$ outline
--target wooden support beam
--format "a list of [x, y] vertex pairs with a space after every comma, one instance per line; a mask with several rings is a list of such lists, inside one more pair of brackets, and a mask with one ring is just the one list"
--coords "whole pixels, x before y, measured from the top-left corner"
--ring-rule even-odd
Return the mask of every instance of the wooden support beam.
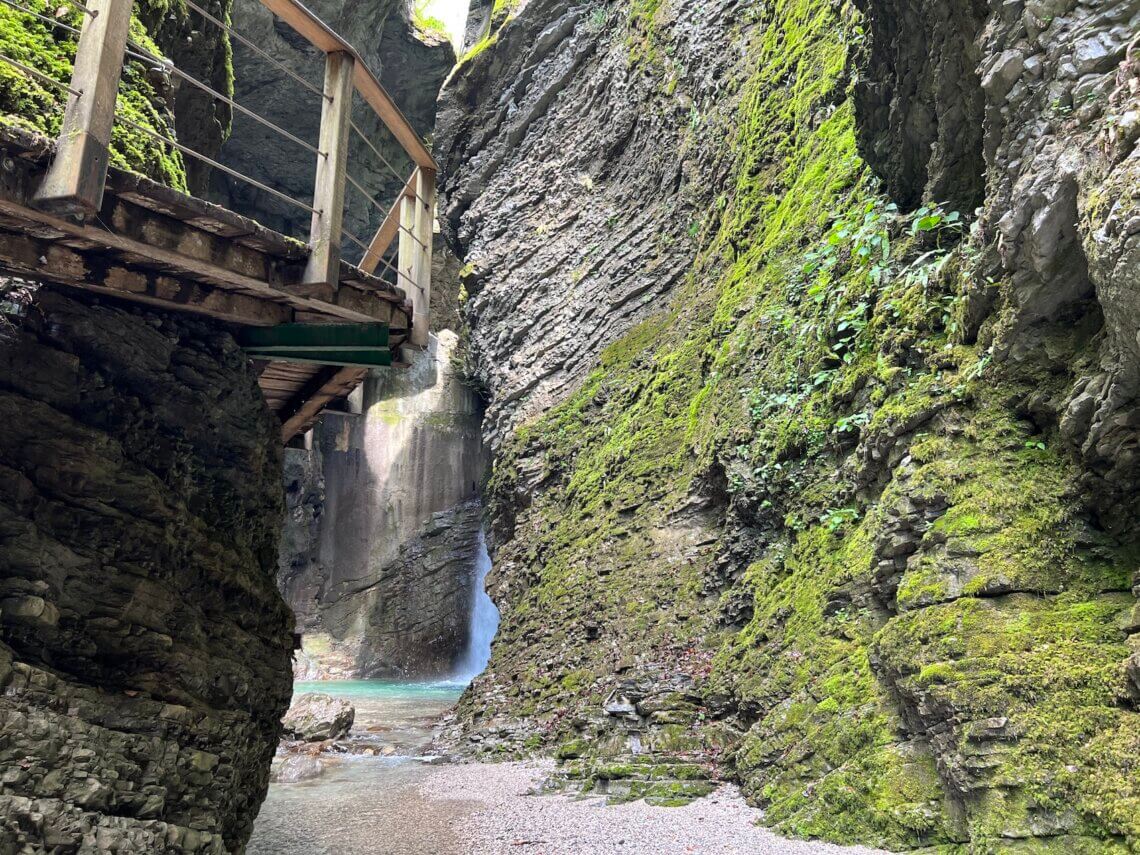
[[[342, 285], [330, 300], [323, 301], [290, 292], [291, 283], [299, 282], [304, 269], [305, 250], [292, 249], [280, 235], [251, 247], [175, 218], [175, 213], [185, 207], [196, 219], [213, 212], [213, 207], [161, 187], [156, 205], [145, 207], [116, 196], [121, 185], [133, 197], [150, 192], [152, 183], [141, 179], [128, 181], [113, 168], [107, 183], [108, 191], [98, 227], [32, 208], [32, 195], [38, 186], [48, 149], [30, 147], [35, 138], [14, 129], [0, 130], [0, 151], [10, 168], [0, 170], [0, 228], [36, 236], [45, 248], [53, 244], [69, 247], [90, 270], [125, 268], [182, 285], [172, 292], [186, 300], [186, 310], [242, 315], [242, 322], [258, 313], [248, 311], [256, 300], [266, 301], [265, 324], [293, 320], [387, 323], [395, 330], [408, 325], [403, 293], [393, 292], [386, 284], [345, 265], [341, 266]], [[93, 290], [100, 287], [96, 278], [81, 281], [45, 266], [40, 276], [26, 265], [22, 253], [12, 252], [10, 271]], [[154, 286], [148, 291], [130, 292], [116, 288], [126, 298], [140, 302], [163, 301], [172, 289]], [[5, 263], [4, 253], [0, 252], [0, 265]]]
[[79, 38], [70, 87], [81, 95], [69, 95], [55, 158], [35, 198], [37, 204], [45, 209], [73, 214], [97, 212], [101, 207], [109, 160], [109, 152], [117, 95], [133, 6], [132, 0], [88, 0], [87, 7], [92, 14], [84, 17], [84, 24]]
[[[415, 170], [390, 209], [370, 243], [369, 247], [360, 264], [360, 269], [369, 274], [374, 274], [384, 253], [389, 248], [399, 231], [403, 209], [403, 203], [406, 198], [416, 193], [417, 176]], [[401, 281], [396, 282], [397, 287], [404, 287], [403, 277], [399, 277]]]
[[354, 56], [344, 52], [327, 53], [322, 116], [319, 139], [316, 174], [310, 244], [311, 254], [302, 279], [303, 286], [320, 286], [328, 289], [327, 296], [331, 296], [339, 285], [340, 261], [350, 124], [352, 104]]
[[19, 277], [56, 283], [152, 306], [190, 312], [230, 323], [249, 325], [268, 325], [285, 323], [292, 319], [293, 312], [287, 305], [147, 270], [123, 263], [96, 252], [81, 252], [48, 239], [0, 231], [0, 270]]
[[430, 328], [430, 305], [431, 269], [435, 198], [435, 172], [418, 167], [415, 173], [415, 195], [403, 197], [399, 251], [399, 268], [402, 280], [406, 276], [409, 281], [406, 286], [413, 306], [412, 327], [408, 342], [409, 346], [419, 349], [427, 348]]
[[293, 436], [309, 427], [328, 403], [351, 392], [363, 379], [368, 369], [353, 367], [337, 368], [333, 367], [321, 371], [307, 384], [279, 414], [282, 422], [282, 440], [287, 443]]

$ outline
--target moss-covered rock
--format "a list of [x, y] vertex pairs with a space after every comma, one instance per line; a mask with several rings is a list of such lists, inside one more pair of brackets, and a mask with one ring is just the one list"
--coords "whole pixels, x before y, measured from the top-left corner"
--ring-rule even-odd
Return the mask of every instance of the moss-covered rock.
[[[782, 832], [837, 841], [945, 851], [1115, 851], [1140, 845], [1132, 767], [1139, 722], [1130, 672], [1135, 534], [1110, 521], [1090, 483], [1128, 484], [1118, 461], [1089, 464], [1060, 427], [1070, 391], [1103, 355], [1099, 310], [1087, 290], [1027, 291], [1024, 264], [992, 230], [1008, 197], [991, 198], [984, 216], [899, 191], [905, 172], [912, 192], [954, 185], [948, 198], [973, 199], [977, 186], [958, 177], [981, 151], [954, 157], [955, 136], [937, 128], [940, 150], [916, 171], [902, 163], [884, 186], [860, 155], [883, 128], [856, 108], [854, 77], [864, 69], [868, 38], [909, 40], [898, 61], [912, 61], [928, 36], [939, 45], [923, 74], [859, 81], [894, 110], [897, 80], [927, 79], [930, 102], [909, 106], [951, 121], [971, 121], [982, 83], [946, 46], [949, 5], [908, 20], [884, 18], [882, 5], [776, 0], [739, 13], [662, 1], [598, 4], [575, 19], [556, 3], [535, 0], [499, 31], [494, 59], [480, 57], [451, 84], [477, 106], [479, 89], [464, 86], [512, 68], [506, 45], [539, 14], [565, 28], [566, 50], [505, 81], [520, 104], [538, 105], [544, 84], [556, 93], [527, 120], [547, 134], [572, 122], [549, 103], [598, 85], [597, 74], [620, 52], [644, 111], [669, 128], [685, 125], [677, 196], [694, 201], [693, 258], [669, 294], [625, 329], [595, 303], [583, 310], [608, 344], [553, 407], [541, 412], [549, 376], [578, 376], [554, 354], [523, 388], [489, 368], [497, 459], [490, 487], [495, 529], [494, 591], [504, 617], [490, 670], [460, 704], [471, 733], [509, 720], [573, 749], [575, 779], [639, 792], [630, 747], [653, 745], [652, 764], [720, 761]], [[529, 314], [556, 278], [568, 304], [589, 288], [563, 244], [595, 241], [632, 255], [622, 227], [669, 229], [655, 198], [628, 196], [604, 225], [567, 192], [565, 217], [532, 238], [506, 231], [534, 201], [502, 196], [485, 158], [496, 127], [452, 142], [451, 234], [482, 272], [466, 311], [485, 365], [545, 323]], [[742, 58], [712, 86], [688, 63], [712, 30]], [[592, 190], [607, 202], [632, 179], [620, 156], [603, 152]], [[664, 694], [678, 676], [692, 682], [658, 722], [633, 692]], [[538, 155], [525, 144], [502, 160], [521, 171]], [[610, 294], [625, 297], [625, 270], [610, 269]], [[502, 132], [516, 144], [532, 131], [508, 125]], [[550, 195], [582, 179], [568, 169]], [[982, 129], [970, 127], [962, 145], [981, 145]], [[954, 26], [977, 23], [973, 6]], [[607, 57], [592, 64], [584, 43]], [[939, 79], [970, 91], [942, 92]]]
[[[229, 126], [228, 107], [188, 87], [175, 88], [170, 78], [149, 63], [128, 57], [124, 66], [117, 107], [118, 120], [112, 132], [111, 161], [114, 166], [138, 172], [177, 189], [187, 190], [187, 165], [181, 152], [150, 135], [154, 133], [177, 138], [207, 155], [215, 154]], [[38, 18], [9, 6], [0, 6], [0, 52], [60, 83], [70, 84], [78, 31], [87, 18], [77, 6], [29, 0], [25, 7], [42, 16]], [[188, 10], [181, 4], [152, 0], [137, 4], [129, 40], [151, 56], [165, 57], [160, 44], [173, 48], [183, 70], [198, 75], [223, 93], [233, 92], [228, 37], [219, 31], [210, 38], [191, 30]], [[52, 138], [59, 134], [67, 92], [5, 62], [0, 62], [0, 121], [42, 133]], [[181, 114], [180, 136], [176, 129], [175, 113]], [[192, 52], [188, 46], [196, 42], [207, 43]], [[225, 16], [228, 6], [219, 6], [216, 11]], [[207, 122], [203, 109], [212, 117]]]

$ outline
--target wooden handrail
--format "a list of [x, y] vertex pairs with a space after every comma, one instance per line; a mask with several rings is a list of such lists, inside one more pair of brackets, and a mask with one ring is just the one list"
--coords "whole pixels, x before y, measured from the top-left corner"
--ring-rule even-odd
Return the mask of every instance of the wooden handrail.
[[419, 166], [434, 171], [438, 169], [433, 157], [401, 111], [363, 60], [355, 48], [305, 6], [296, 0], [260, 0], [263, 6], [284, 21], [311, 44], [327, 54], [341, 52], [350, 54], [355, 59], [354, 82], [356, 89], [377, 114], [413, 161]]

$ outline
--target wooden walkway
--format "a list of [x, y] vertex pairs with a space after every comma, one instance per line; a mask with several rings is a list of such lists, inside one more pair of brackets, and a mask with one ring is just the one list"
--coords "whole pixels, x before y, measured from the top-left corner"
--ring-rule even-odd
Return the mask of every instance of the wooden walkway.
[[[281, 420], [284, 442], [309, 428], [327, 404], [351, 392], [371, 368], [402, 364], [400, 349], [427, 345], [436, 165], [424, 145], [353, 49], [295, 0], [262, 0], [263, 4], [327, 56], [312, 214], [312, 228], [307, 242], [280, 235], [243, 216], [136, 175], [108, 167], [108, 150], [132, 4], [129, 0], [89, 0], [87, 22], [80, 35], [63, 131], [56, 141], [16, 128], [0, 127], [0, 271], [25, 279], [49, 282], [161, 308], [204, 315], [229, 325], [254, 361], [267, 402]], [[416, 166], [357, 267], [341, 260], [341, 247], [351, 103], [355, 90], [374, 110]], [[396, 238], [400, 242], [394, 265], [385, 256]]]

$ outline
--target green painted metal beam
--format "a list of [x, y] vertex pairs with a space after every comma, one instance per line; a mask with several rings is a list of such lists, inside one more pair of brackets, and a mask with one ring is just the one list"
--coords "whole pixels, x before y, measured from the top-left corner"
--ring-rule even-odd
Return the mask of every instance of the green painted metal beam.
[[304, 324], [295, 323], [266, 327], [246, 327], [238, 333], [238, 343], [248, 350], [265, 348], [314, 349], [333, 351], [345, 349], [364, 350], [375, 348], [387, 348], [389, 341], [389, 328], [387, 324]]
[[246, 327], [237, 334], [238, 341], [250, 356], [277, 361], [342, 366], [371, 367], [386, 367], [392, 364], [393, 358], [389, 347], [389, 328], [387, 324], [301, 324], [296, 323], [265, 327]]

